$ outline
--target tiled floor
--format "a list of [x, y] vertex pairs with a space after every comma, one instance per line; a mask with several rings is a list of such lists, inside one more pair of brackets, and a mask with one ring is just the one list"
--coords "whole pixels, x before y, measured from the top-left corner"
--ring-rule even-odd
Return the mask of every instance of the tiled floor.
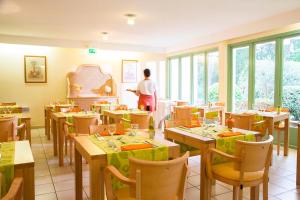
[[[52, 141], [48, 141], [44, 135], [44, 129], [34, 129], [32, 132], [32, 149], [36, 164], [35, 165], [35, 184], [36, 200], [71, 200], [75, 199], [74, 182], [74, 165], [70, 166], [66, 157], [65, 162], [65, 167], [58, 167], [58, 158], [53, 156], [53, 150]], [[270, 171], [269, 196], [269, 200], [300, 200], [300, 188], [297, 188], [295, 182], [296, 160], [296, 150], [290, 150], [290, 154], [288, 157], [278, 156], [274, 155], [273, 165]], [[199, 156], [190, 158], [189, 163], [191, 169], [191, 173], [188, 179], [188, 184], [186, 192], [186, 200], [198, 200], [200, 195], [199, 190], [200, 185], [199, 164]], [[223, 200], [232, 199], [232, 194], [231, 187], [218, 181], [213, 190], [213, 199], [218, 200]], [[89, 182], [88, 171], [88, 164], [83, 164], [84, 189], [83, 194], [84, 199], [88, 199], [89, 193], [88, 186]], [[249, 199], [249, 190], [247, 187], [244, 191], [244, 199]]]

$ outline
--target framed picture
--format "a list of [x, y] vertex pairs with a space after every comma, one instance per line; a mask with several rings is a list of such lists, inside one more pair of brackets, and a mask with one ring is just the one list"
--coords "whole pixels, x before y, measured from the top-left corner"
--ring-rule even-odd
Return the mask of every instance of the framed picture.
[[133, 83], [137, 82], [137, 65], [138, 61], [136, 60], [122, 60], [122, 82], [125, 83]]
[[46, 83], [47, 81], [47, 67], [46, 56], [24, 56], [24, 69], [25, 83]]

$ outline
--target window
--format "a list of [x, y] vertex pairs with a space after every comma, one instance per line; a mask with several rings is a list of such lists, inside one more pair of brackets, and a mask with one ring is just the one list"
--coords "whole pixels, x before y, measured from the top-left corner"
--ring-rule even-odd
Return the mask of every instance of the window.
[[191, 75], [190, 56], [185, 57], [181, 58], [181, 100], [183, 100], [189, 102], [190, 102], [191, 98]]
[[171, 87], [170, 85], [171, 91], [171, 99], [174, 100], [178, 100], [179, 96], [179, 59], [171, 59], [170, 66], [170, 72], [171, 72], [170, 76], [171, 82], [170, 81]]
[[208, 83], [208, 101], [210, 102], [214, 102], [218, 101], [219, 97], [219, 53], [217, 52], [211, 52], [207, 54], [207, 67], [208, 73], [207, 77]]
[[255, 108], [260, 109], [261, 107], [265, 108], [274, 106], [274, 95], [275, 87], [274, 89], [275, 77], [275, 41], [264, 43], [254, 45], [255, 46]]
[[289, 108], [291, 114], [290, 117], [291, 121], [300, 121], [300, 30], [297, 32], [286, 33], [279, 35], [271, 36], [266, 40], [255, 39], [255, 41], [243, 42], [242, 46], [235, 44], [230, 47], [231, 52], [229, 71], [230, 72], [228, 82], [229, 91], [228, 96], [228, 110], [243, 110], [246, 108], [261, 109], [280, 106], [282, 107]]
[[234, 48], [233, 50], [232, 59], [232, 63], [233, 85], [233, 89], [232, 93], [233, 99], [233, 110], [236, 111], [247, 110], [248, 108], [248, 87], [249, 65], [249, 46], [245, 46], [247, 47], [242, 47]]
[[194, 84], [194, 103], [197, 103], [195, 104], [200, 105], [205, 104], [205, 55], [203, 54], [193, 55], [193, 72], [194, 78], [193, 76]]
[[218, 101], [219, 97], [219, 55], [218, 51], [207, 51], [207, 52], [191, 54], [175, 57], [169, 58], [169, 86], [168, 91], [171, 99], [174, 100], [180, 99], [194, 104], [201, 105], [207, 103], [207, 100], [213, 102]]
[[300, 36], [297, 37], [289, 38], [283, 40], [283, 63], [282, 86], [282, 106], [290, 109], [291, 115], [291, 121], [300, 121]]
[[159, 99], [160, 98], [165, 98], [166, 92], [166, 62], [164, 61], [160, 61], [159, 64], [158, 73], [159, 71], [159, 84], [157, 88], [158, 92]]

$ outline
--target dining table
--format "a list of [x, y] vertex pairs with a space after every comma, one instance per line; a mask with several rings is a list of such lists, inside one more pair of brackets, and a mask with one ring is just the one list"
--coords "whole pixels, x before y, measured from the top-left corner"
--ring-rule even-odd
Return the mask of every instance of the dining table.
[[47, 136], [48, 140], [50, 140], [51, 134], [50, 135], [51, 123], [51, 116], [54, 111], [55, 113], [55, 106], [58, 105], [66, 107], [74, 107], [74, 105], [72, 104], [49, 104], [44, 106], [44, 111], [45, 127], [45, 135]]
[[[178, 143], [182, 145], [186, 145], [200, 150], [200, 196], [200, 200], [211, 200], [212, 181], [208, 177], [206, 170], [206, 162], [208, 154], [208, 150], [211, 148], [219, 148], [217, 144], [219, 144], [221, 150], [225, 150], [224, 148], [231, 147], [235, 145], [226, 145], [227, 142], [233, 142], [237, 139], [242, 139], [243, 136], [235, 138], [234, 137], [223, 140], [223, 142], [218, 142], [218, 139], [216, 139], [216, 134], [228, 131], [229, 130], [226, 126], [211, 124], [213, 125], [208, 125], [196, 128], [175, 127], [171, 128], [167, 128], [164, 133], [165, 139]], [[250, 131], [241, 129], [234, 128], [230, 131], [235, 132], [255, 137], [253, 138], [258, 141], [261, 140], [261, 136], [259, 132]], [[250, 200], [257, 200], [259, 193], [259, 187], [251, 187], [251, 191]], [[226, 149], [227, 153], [230, 149]], [[232, 148], [231, 151], [235, 151]]]
[[104, 116], [105, 122], [108, 123], [111, 121], [109, 120], [113, 120], [114, 123], [119, 123], [121, 120], [123, 118], [130, 115], [131, 113], [136, 114], [147, 114], [148, 112], [149, 111], [144, 111], [136, 109], [132, 109], [128, 110], [124, 109], [126, 110], [104, 110], [103, 114]]
[[98, 113], [90, 111], [85, 111], [81, 112], [65, 112], [67, 113], [61, 112], [52, 112], [51, 115], [51, 130], [53, 138], [53, 150], [54, 156], [58, 156], [59, 164], [59, 166], [64, 166], [64, 151], [65, 139], [65, 135], [63, 126], [65, 121], [68, 119], [72, 119], [73, 116], [86, 116], [97, 115]]
[[[81, 136], [75, 137], [75, 180], [76, 196], [76, 200], [82, 200], [82, 157], [89, 163], [89, 179], [90, 200], [105, 200], [104, 183], [104, 169], [109, 163], [109, 157], [115, 153], [118, 154], [118, 151], [111, 153], [111, 150], [98, 145], [97, 146], [97, 142], [104, 140], [111, 141], [112, 138], [108, 139], [104, 139], [107, 137], [101, 137], [99, 140], [99, 137], [95, 135], [88, 136]], [[165, 139], [161, 136], [156, 135], [154, 139], [148, 139], [149, 135], [147, 131], [139, 129], [141, 130], [136, 131], [135, 135], [117, 136], [107, 136], [110, 137], [118, 137], [116, 138], [123, 137], [128, 138], [132, 137], [132, 140], [136, 140], [138, 138], [148, 138], [144, 141], [154, 143], [152, 144], [163, 145], [159, 147], [163, 147], [166, 152], [166, 159], [172, 159], [176, 158], [180, 156], [180, 152], [179, 145], [175, 143], [169, 141]], [[157, 146], [153, 146], [153, 148], [148, 149], [144, 149], [145, 151], [139, 153], [145, 156], [153, 156], [156, 150], [155, 150]], [[123, 162], [128, 162], [128, 158], [124, 158], [124, 156], [118, 156], [118, 158], [122, 157]], [[131, 151], [128, 151], [128, 154], [133, 155]], [[138, 151], [134, 151], [135, 156]], [[123, 166], [122, 169], [129, 168]]]
[[273, 135], [275, 127], [275, 123], [278, 122], [284, 121], [284, 156], [288, 156], [289, 148], [289, 121], [290, 113], [288, 112], [279, 112], [281, 113], [274, 112], [270, 112], [254, 110], [247, 110], [249, 111], [237, 112], [226, 112], [225, 115], [225, 119], [227, 119], [230, 115], [231, 113], [240, 114], [250, 114], [261, 116], [266, 122], [266, 127], [269, 135]]
[[31, 143], [31, 115], [28, 113], [12, 113], [10, 114], [0, 114], [0, 117], [17, 117], [18, 119], [18, 123], [24, 123], [26, 127], [26, 134], [25, 139], [29, 141], [30, 145]]
[[9, 142], [5, 142], [1, 143], [1, 155], [2, 159], [0, 161], [0, 167], [2, 172], [5, 177], [2, 183], [5, 189], [5, 192], [7, 192], [14, 177], [23, 177], [23, 191], [22, 195], [24, 200], [31, 200], [35, 199], [34, 168], [34, 164], [35, 164], [31, 148], [29, 141], [11, 141]]
[[0, 113], [20, 113], [29, 112], [29, 108], [28, 106], [16, 105], [4, 105], [6, 106], [0, 105]]

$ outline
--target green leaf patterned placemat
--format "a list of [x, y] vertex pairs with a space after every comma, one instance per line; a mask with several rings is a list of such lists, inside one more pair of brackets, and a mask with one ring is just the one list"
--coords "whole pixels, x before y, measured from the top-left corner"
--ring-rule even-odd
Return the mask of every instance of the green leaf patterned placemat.
[[[148, 138], [140, 135], [130, 136], [129, 135], [115, 136], [96, 137], [94, 134], [88, 137], [93, 143], [107, 153], [107, 161], [108, 165], [112, 165], [116, 167], [122, 174], [128, 177], [129, 163], [128, 157], [132, 157], [143, 160], [161, 161], [168, 160], [169, 156], [168, 147], [163, 145]], [[149, 143], [154, 144], [154, 148], [134, 150], [130, 151], [120, 151], [121, 146], [133, 144], [141, 144], [143, 143]], [[116, 189], [124, 187], [124, 185], [118, 181], [113, 179], [113, 189]]]
[[14, 177], [14, 156], [15, 146], [15, 142], [5, 142], [0, 144], [1, 145], [0, 150], [1, 154], [0, 165], [0, 171], [2, 174], [1, 197], [2, 197], [7, 193], [9, 189], [11, 184]]

